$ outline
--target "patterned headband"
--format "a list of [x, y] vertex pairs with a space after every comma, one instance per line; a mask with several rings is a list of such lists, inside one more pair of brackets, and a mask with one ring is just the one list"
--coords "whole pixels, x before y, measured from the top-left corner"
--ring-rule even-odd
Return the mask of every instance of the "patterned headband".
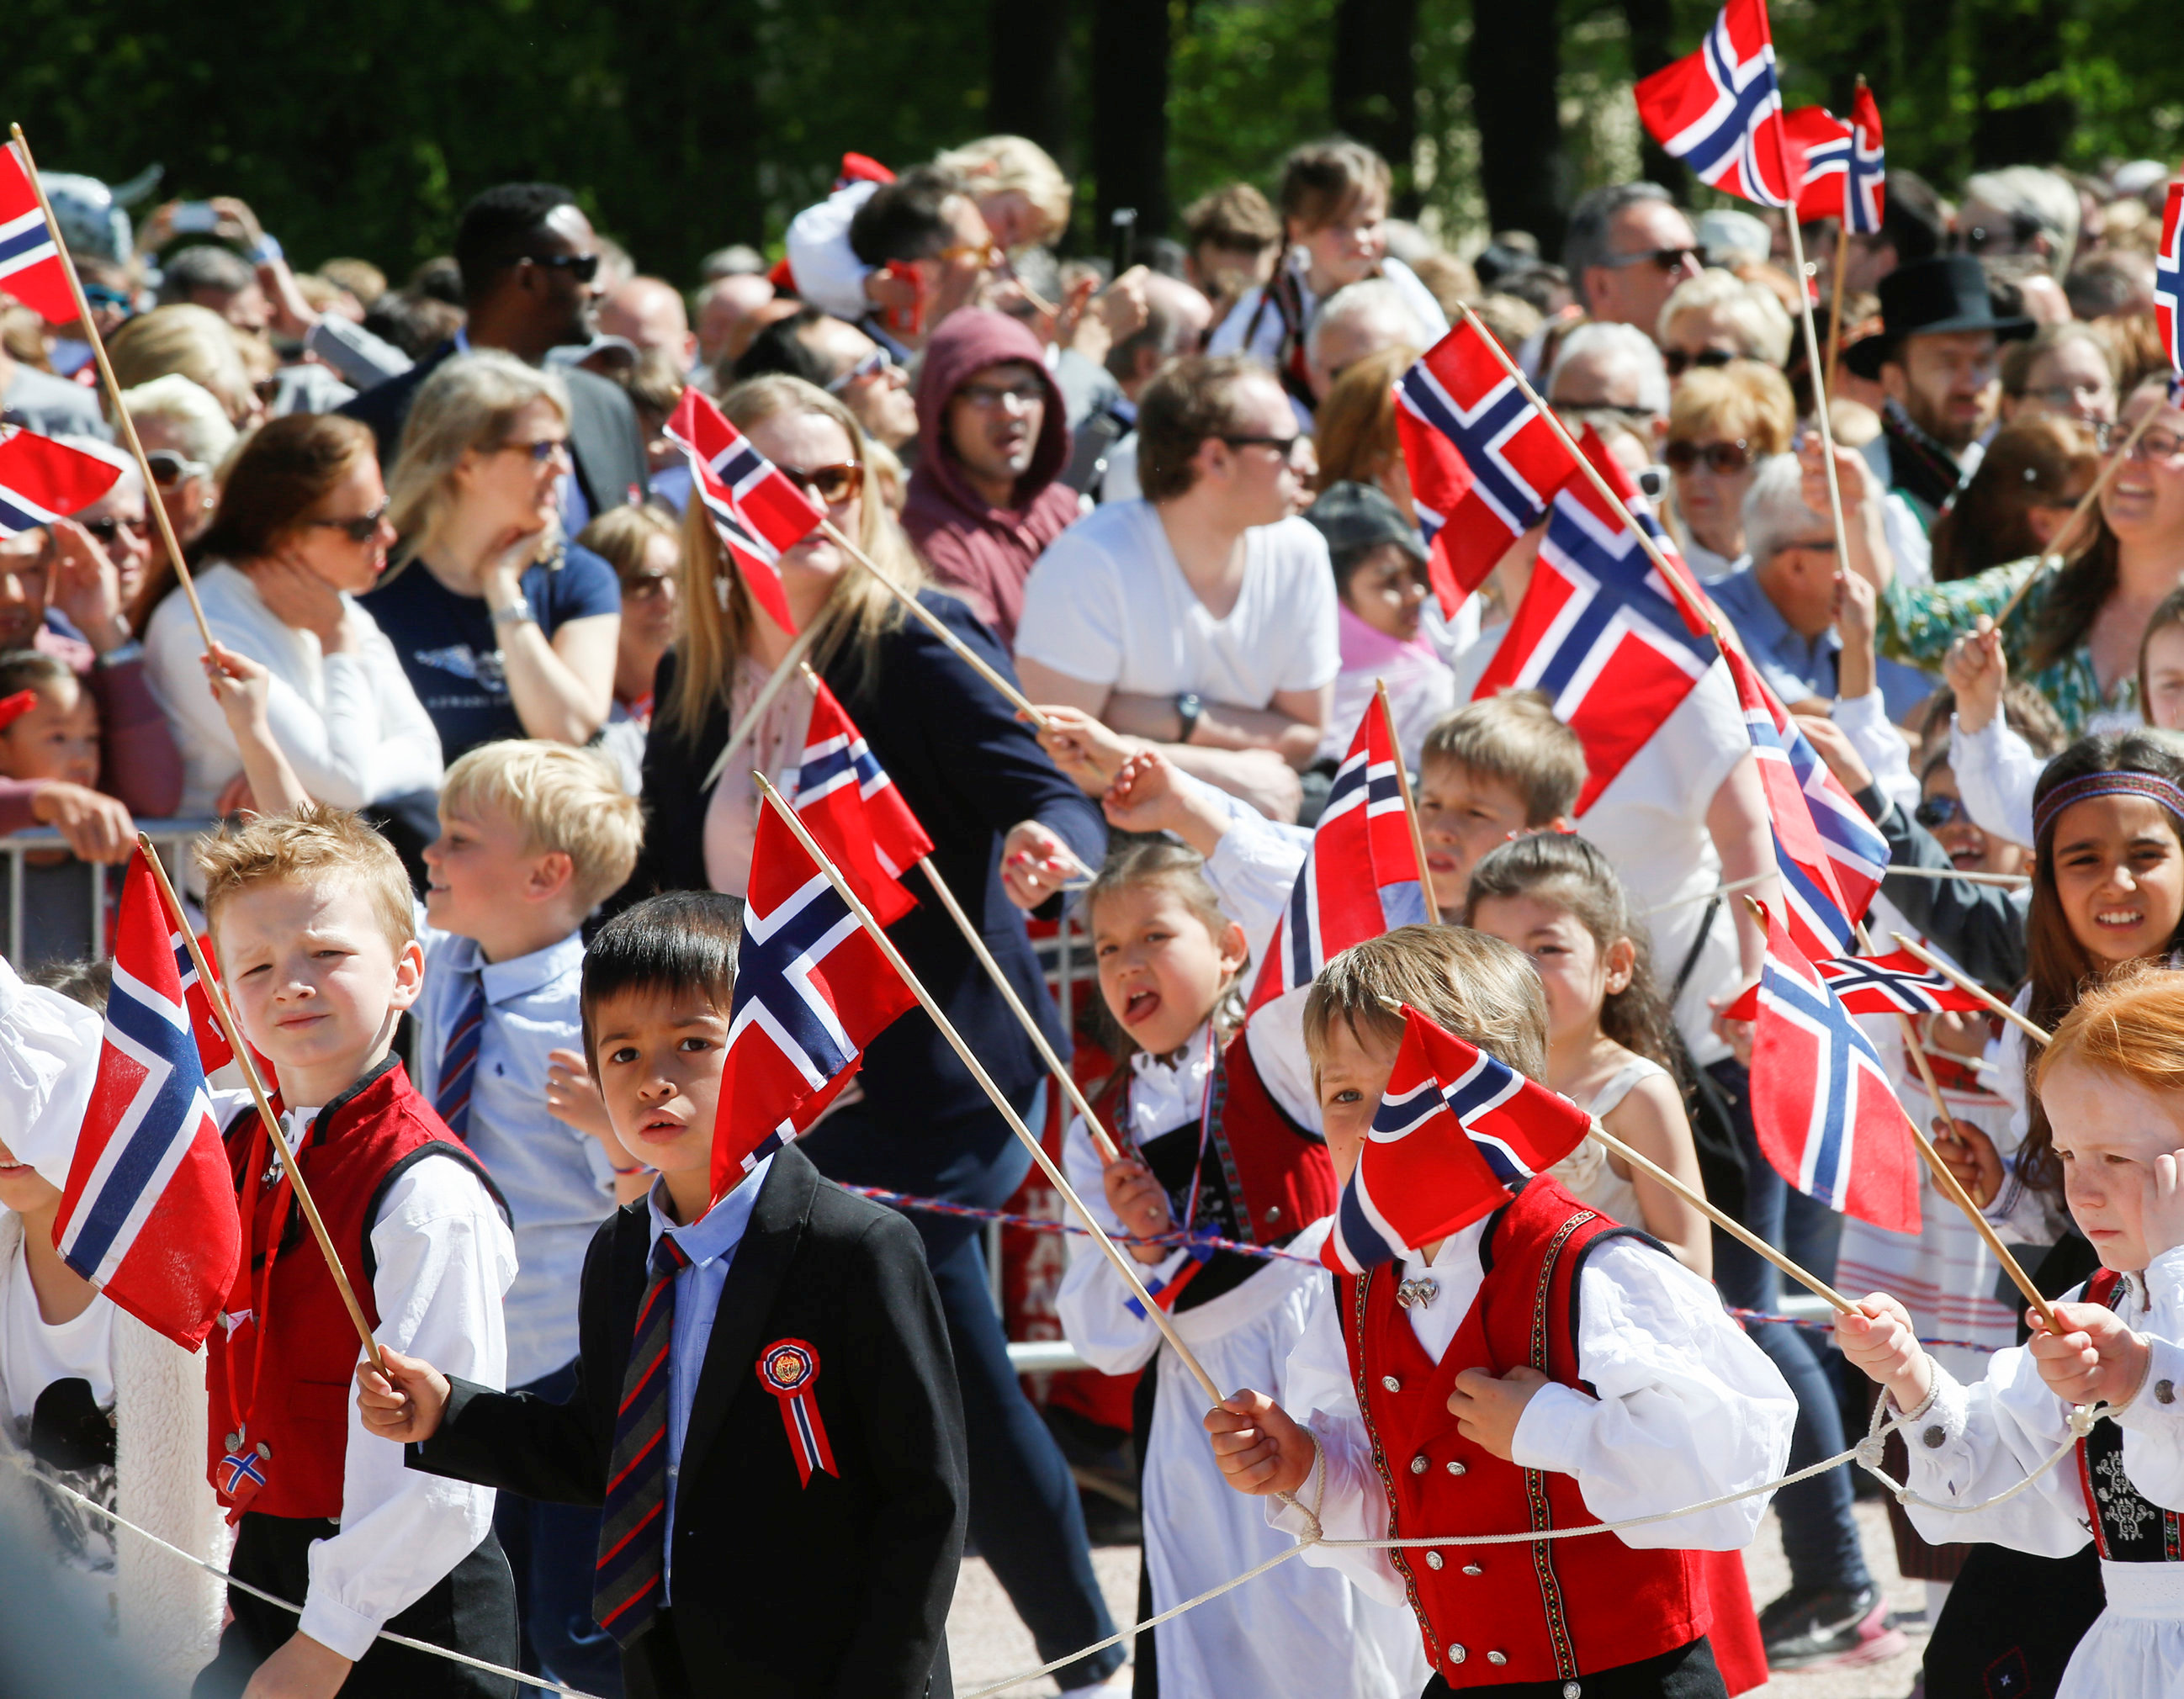
[[2165, 777], [2142, 771], [2123, 770], [2087, 774], [2059, 785], [2040, 800], [2035, 811], [2035, 837], [2036, 841], [2065, 808], [2085, 799], [2114, 794], [2141, 794], [2154, 799], [2180, 820], [2184, 820], [2184, 789]]

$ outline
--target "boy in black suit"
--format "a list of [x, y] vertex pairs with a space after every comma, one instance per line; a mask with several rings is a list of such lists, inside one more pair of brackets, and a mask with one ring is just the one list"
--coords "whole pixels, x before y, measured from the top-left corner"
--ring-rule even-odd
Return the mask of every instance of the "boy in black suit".
[[719, 894], [682, 892], [643, 902], [601, 930], [586, 960], [582, 1004], [588, 1056], [619, 1138], [660, 1173], [651, 1194], [607, 1219], [593, 1241], [582, 1281], [578, 1390], [565, 1406], [449, 1379], [422, 1361], [386, 1353], [393, 1384], [365, 1366], [358, 1402], [368, 1430], [410, 1446], [410, 1467], [543, 1499], [605, 1506], [593, 1610], [623, 1646], [625, 1680], [632, 1696], [947, 1696], [951, 1691], [944, 1635], [964, 1535], [968, 1469], [956, 1382], [938, 1298], [916, 1234], [903, 1218], [826, 1182], [793, 1144], [775, 1152], [716, 1204], [710, 1197], [710, 1162], [738, 933], [734, 902]]

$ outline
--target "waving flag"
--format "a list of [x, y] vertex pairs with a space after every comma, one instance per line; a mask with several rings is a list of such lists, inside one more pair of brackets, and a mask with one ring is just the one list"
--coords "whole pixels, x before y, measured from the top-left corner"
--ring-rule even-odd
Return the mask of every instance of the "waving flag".
[[1543, 419], [1496, 357], [1484, 326], [1468, 316], [1407, 370], [1396, 386], [1396, 428], [1429, 549], [1429, 571], [1445, 611], [1450, 613], [1486, 578], [1512, 542], [1540, 519], [1554, 493], [1574, 471], [1574, 460], [1552, 425]]
[[693, 472], [694, 494], [704, 503], [719, 538], [752, 597], [785, 632], [797, 631], [778, 575], [778, 556], [808, 536], [827, 516], [798, 487], [754, 448], [724, 416], [712, 400], [693, 386], [687, 387], [662, 432], [687, 454]]
[[1668, 154], [1685, 162], [1704, 183], [1762, 205], [1785, 206], [1793, 199], [1797, 185], [1792, 148], [1783, 131], [1780, 101], [1764, 0], [1728, 0], [1699, 51], [1641, 80], [1634, 90], [1641, 120]]
[[1396, 776], [1397, 753], [1377, 700], [1368, 704], [1347, 754], [1333, 779], [1328, 800], [1259, 973], [1248, 1007], [1252, 1011], [1288, 992], [1309, 984], [1326, 961], [1346, 949], [1401, 925], [1424, 922], [1430, 917]]
[[[1954, 1011], [1984, 1012], [1986, 1003], [1904, 950], [1879, 955], [1827, 958], [1812, 961], [1811, 966], [1852, 1014], [1898, 1013], [1914, 1015]], [[1730, 1018], [1750, 1021], [1757, 1018], [1758, 993], [1754, 985], [1724, 1011]]]
[[2172, 181], [2168, 187], [2159, 250], [2156, 258], [2154, 299], [2157, 326], [2172, 370], [2170, 389], [2172, 398], [2177, 393], [2179, 375], [2184, 375], [2184, 316], [2180, 316], [2180, 306], [2184, 306], [2184, 233], [2179, 209], [2184, 207], [2184, 181]]
[[1789, 933], [1803, 955], [1814, 959], [1837, 955], [1847, 949], [1889, 865], [1888, 843], [1825, 766], [1786, 710], [1741, 654], [1724, 650], [1744, 715], [1769, 811], [1778, 866], [1784, 883]]
[[1800, 108], [1786, 114], [1783, 125], [1794, 149], [1802, 149], [1803, 164], [1797, 203], [1799, 220], [1808, 223], [1824, 217], [1840, 217], [1846, 232], [1871, 235], [1880, 231], [1884, 205], [1886, 166], [1880, 116], [1872, 92], [1860, 81], [1848, 123], [1819, 106]]
[[1754, 1124], [1763, 1153], [1785, 1179], [1822, 1204], [1891, 1231], [1915, 1234], [1919, 1227], [1919, 1163], [1908, 1139], [1904, 1116], [1876, 1051], [1828, 980], [1806, 956], [1777, 917], [1769, 913], [1767, 953], [1758, 989], [1758, 1012], [1751, 1074]]
[[810, 1125], [850, 1082], [870, 1040], [914, 1004], [915, 999], [810, 855], [770, 805], [761, 805], [754, 844], [744, 927], [734, 988], [711, 1165], [714, 1195], [724, 1195], [760, 1161]]
[[44, 217], [34, 187], [14, 145], [0, 143], [0, 288], [55, 326], [72, 324], [81, 316], [68, 281], [56, 236]]
[[1336, 1272], [1357, 1274], [1456, 1231], [1507, 1201], [1514, 1186], [1569, 1155], [1588, 1134], [1591, 1117], [1569, 1100], [1527, 1079], [1491, 1056], [1406, 1006], [1405, 1033], [1374, 1119], [1322, 1251], [1322, 1262]]
[[802, 759], [788, 794], [805, 827], [883, 925], [890, 925], [916, 905], [916, 899], [899, 883], [905, 871], [933, 850], [933, 843], [832, 692], [814, 676], [815, 699]]
[[[0, 538], [9, 538], [82, 510], [103, 497], [120, 476], [120, 468], [112, 462], [25, 430], [17, 430], [0, 437]], [[0, 147], [0, 154], [12, 159], [12, 152]]]
[[1587, 781], [1576, 805], [1580, 816], [1702, 678], [1717, 653], [1713, 639], [1695, 625], [1640, 544], [1633, 526], [1644, 525], [1696, 598], [1697, 589], [1657, 523], [1609, 455], [1595, 459], [1624, 499], [1620, 507], [1608, 502], [1587, 478], [1573, 477], [1556, 496], [1529, 588], [1474, 694], [1481, 699], [1505, 688], [1536, 689], [1547, 694], [1556, 715], [1576, 732], [1586, 751]]
[[241, 1227], [231, 1172], [211, 1106], [164, 905], [141, 848], [128, 873], [115, 930], [113, 973], [98, 1071], [56, 1224], [55, 1245], [70, 1267], [145, 1323], [192, 1351], [204, 1340], [228, 1293], [241, 1254]]

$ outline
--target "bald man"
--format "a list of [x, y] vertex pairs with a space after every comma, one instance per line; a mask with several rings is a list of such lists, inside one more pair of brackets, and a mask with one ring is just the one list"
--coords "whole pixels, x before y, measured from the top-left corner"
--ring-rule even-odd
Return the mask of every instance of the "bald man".
[[598, 311], [600, 331], [625, 337], [642, 351], [657, 348], [671, 355], [682, 371], [691, 369], [698, 356], [699, 341], [691, 330], [685, 304], [680, 292], [661, 278], [641, 276], [632, 278], [605, 296]]
[[708, 285], [699, 296], [698, 353], [699, 360], [710, 369], [724, 359], [733, 360], [746, 348], [758, 325], [753, 320], [775, 300], [775, 286], [764, 276], [741, 274], [722, 277]]

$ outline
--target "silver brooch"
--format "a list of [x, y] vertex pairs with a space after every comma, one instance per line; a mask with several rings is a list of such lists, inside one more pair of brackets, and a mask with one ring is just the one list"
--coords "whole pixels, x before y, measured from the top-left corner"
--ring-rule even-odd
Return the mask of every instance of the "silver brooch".
[[1430, 1306], [1438, 1295], [1439, 1285], [1436, 1278], [1429, 1276], [1412, 1280], [1404, 1280], [1400, 1284], [1396, 1295], [1396, 1303], [1404, 1309]]

